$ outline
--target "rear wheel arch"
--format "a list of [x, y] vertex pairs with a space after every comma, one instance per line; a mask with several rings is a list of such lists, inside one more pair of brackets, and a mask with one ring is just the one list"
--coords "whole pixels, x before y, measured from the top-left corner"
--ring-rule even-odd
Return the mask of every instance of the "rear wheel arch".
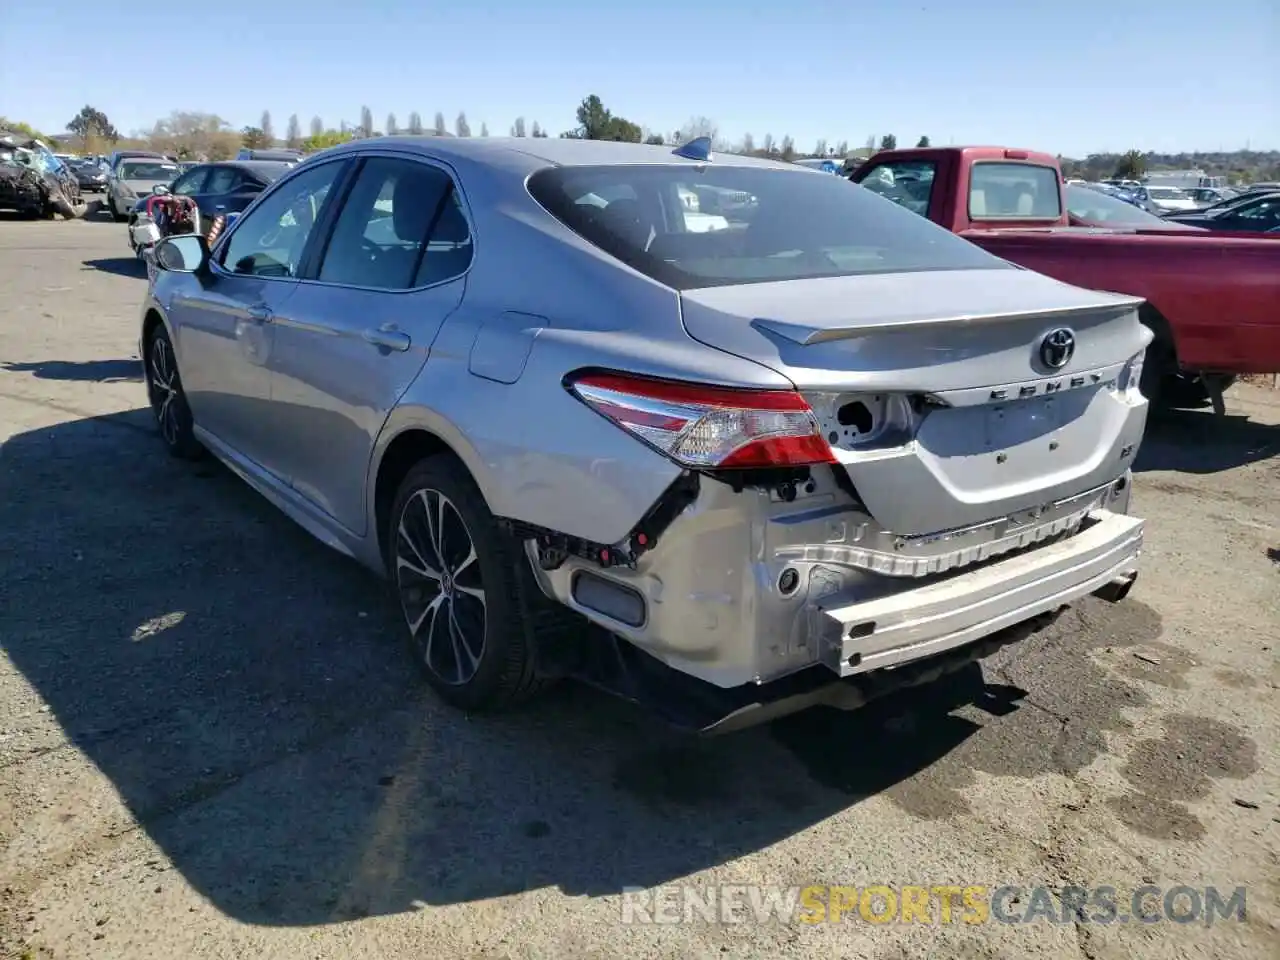
[[375, 534], [379, 554], [385, 567], [389, 562], [390, 545], [387, 541], [386, 530], [398, 490], [404, 479], [417, 463], [431, 457], [448, 457], [458, 462], [475, 479], [474, 475], [454, 447], [436, 433], [421, 427], [410, 427], [397, 434], [386, 447], [378, 461], [373, 485]]

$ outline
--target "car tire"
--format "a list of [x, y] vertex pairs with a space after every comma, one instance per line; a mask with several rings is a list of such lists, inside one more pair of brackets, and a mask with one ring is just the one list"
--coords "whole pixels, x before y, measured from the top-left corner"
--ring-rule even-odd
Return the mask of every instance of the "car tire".
[[117, 211], [114, 202], [111, 198], [108, 198], [107, 205], [109, 214], [115, 222], [121, 222], [127, 219], [127, 214], [123, 214]]
[[180, 459], [195, 460], [203, 455], [204, 449], [194, 435], [194, 422], [181, 380], [172, 343], [163, 325], [157, 327], [147, 342], [144, 363], [144, 376], [148, 395], [159, 434], [170, 454]]
[[447, 703], [468, 711], [501, 710], [524, 700], [541, 690], [548, 680], [537, 672], [536, 603], [548, 603], [538, 592], [519, 542], [499, 528], [482, 495], [463, 465], [450, 454], [425, 458], [408, 471], [394, 498], [386, 534], [388, 575], [404, 621], [409, 650], [429, 685]]

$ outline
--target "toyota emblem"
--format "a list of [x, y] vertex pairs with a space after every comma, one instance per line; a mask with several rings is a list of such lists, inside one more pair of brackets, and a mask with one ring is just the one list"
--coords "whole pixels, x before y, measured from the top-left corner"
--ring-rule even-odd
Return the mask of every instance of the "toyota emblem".
[[1073, 357], [1076, 344], [1075, 336], [1071, 330], [1066, 328], [1058, 328], [1047, 334], [1041, 342], [1039, 349], [1039, 356], [1043, 365], [1050, 370], [1059, 370], [1066, 366]]

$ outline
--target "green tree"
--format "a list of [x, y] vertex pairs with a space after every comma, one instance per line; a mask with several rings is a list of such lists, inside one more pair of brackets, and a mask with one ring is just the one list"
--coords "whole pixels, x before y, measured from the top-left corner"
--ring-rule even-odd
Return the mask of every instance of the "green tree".
[[846, 158], [849, 152], [848, 140], [840, 140], [836, 147], [836, 155], [842, 158]]
[[310, 136], [303, 141], [303, 149], [308, 152], [312, 152], [325, 149], [332, 146], [347, 142], [355, 138], [353, 133], [349, 131], [342, 131], [329, 129]]
[[300, 124], [297, 114], [292, 114], [289, 118], [287, 126], [286, 137], [286, 146], [290, 149], [296, 150], [300, 148], [302, 140]]
[[486, 123], [482, 122], [479, 135], [482, 137], [489, 137], [490, 135], [489, 130]]
[[642, 138], [641, 128], [636, 124], [612, 113], [603, 104], [598, 95], [592, 94], [585, 98], [577, 108], [576, 115], [578, 122], [578, 128], [561, 135], [570, 138], [635, 142], [640, 142]]
[[457, 116], [455, 123], [455, 130], [457, 137], [471, 137], [471, 129], [466, 117], [465, 112], [460, 112]]
[[267, 138], [264, 132], [260, 127], [246, 126], [241, 130], [241, 139], [244, 147], [251, 149], [261, 149], [270, 145], [270, 141]]
[[443, 136], [447, 134], [447, 127], [443, 113], [437, 110], [434, 119], [434, 124], [433, 128], [436, 135]]
[[422, 135], [424, 132], [424, 127], [422, 119], [420, 115], [417, 111], [412, 111], [409, 116], [407, 130], [412, 135]]
[[385, 132], [388, 136], [393, 135], [398, 132], [398, 123], [394, 113], [389, 113], [386, 119]]
[[896, 136], [892, 134], [888, 134], [883, 136], [880, 141], [880, 150], [892, 150], [896, 149]]
[[310, 122], [309, 132], [311, 137], [316, 137], [322, 135], [325, 129], [321, 117], [314, 115]]
[[512, 126], [510, 132], [511, 137], [521, 138], [526, 137], [526, 126], [524, 117], [517, 117]]
[[114, 143], [120, 139], [119, 133], [109, 121], [104, 112], [86, 104], [67, 125], [68, 130], [84, 140], [94, 137], [99, 137], [110, 141]]
[[275, 141], [274, 129], [271, 116], [269, 111], [264, 110], [262, 114], [259, 126], [265, 143], [263, 144], [267, 147], [273, 146]]
[[823, 157], [827, 156], [829, 152], [828, 147], [828, 143], [826, 139], [819, 139], [815, 145], [813, 153], [815, 157]]
[[916, 145], [917, 148], [927, 148], [931, 146], [930, 139], [927, 135], [922, 135], [919, 139]]
[[654, 133], [647, 137], [644, 142], [651, 145], [659, 145], [657, 146], [665, 145], [665, 138], [660, 134]]
[[1122, 156], [1116, 166], [1113, 177], [1124, 179], [1139, 179], [1146, 173], [1146, 158], [1142, 152], [1136, 149], [1131, 149]]
[[537, 138], [547, 138], [548, 136], [547, 132], [535, 121], [532, 125], [530, 137]]
[[374, 130], [372, 113], [369, 107], [362, 105], [361, 112], [361, 117], [359, 129], [360, 136], [367, 138], [372, 137]]
[[794, 159], [796, 155], [793, 138], [789, 135], [785, 135], [781, 143], [780, 152], [781, 158], [785, 161], [790, 161]]

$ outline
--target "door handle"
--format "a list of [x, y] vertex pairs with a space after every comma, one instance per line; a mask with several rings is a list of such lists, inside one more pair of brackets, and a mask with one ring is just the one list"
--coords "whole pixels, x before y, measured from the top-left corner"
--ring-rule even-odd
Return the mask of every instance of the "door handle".
[[268, 323], [273, 320], [274, 315], [270, 308], [265, 305], [260, 304], [256, 304], [247, 308], [248, 315], [253, 319], [263, 323]]
[[403, 352], [408, 350], [411, 344], [411, 339], [409, 335], [395, 328], [394, 324], [385, 324], [377, 328], [364, 330], [362, 334], [363, 338], [367, 343], [382, 348]]
[[220, 211], [225, 210], [226, 208], [225, 204], [219, 204], [214, 206], [214, 209]]

